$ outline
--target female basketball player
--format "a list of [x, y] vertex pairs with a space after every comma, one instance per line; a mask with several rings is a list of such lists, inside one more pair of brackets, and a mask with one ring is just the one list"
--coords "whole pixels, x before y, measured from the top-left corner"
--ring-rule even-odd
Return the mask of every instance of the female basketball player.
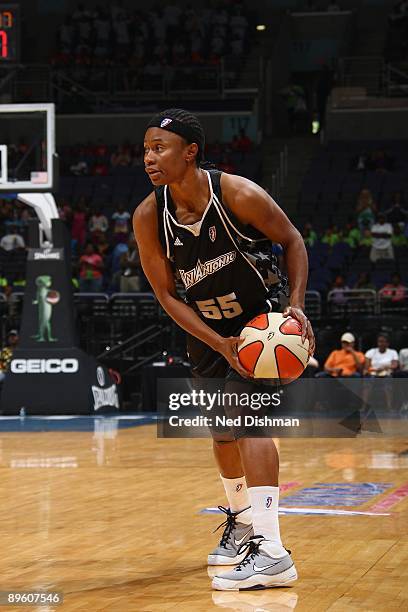
[[[311, 326], [304, 313], [304, 299], [308, 270], [307, 257], [302, 237], [266, 191], [247, 179], [200, 167], [204, 149], [204, 131], [196, 116], [179, 109], [170, 109], [153, 117], [146, 130], [144, 163], [154, 190], [137, 208], [134, 214], [134, 230], [144, 271], [160, 303], [175, 322], [187, 332], [189, 355], [194, 376], [236, 379], [248, 385], [248, 373], [240, 364], [237, 355], [240, 331], [253, 316], [278, 308], [276, 292], [268, 288], [256, 264], [257, 253], [249, 255], [243, 246], [260, 237], [283, 245], [290, 288], [290, 302], [284, 313], [297, 319], [302, 327], [302, 340], [309, 339], [311, 354], [314, 349], [314, 338]], [[214, 578], [212, 587], [222, 590], [235, 590], [283, 585], [296, 580], [297, 574], [289, 552], [282, 546], [278, 518], [278, 455], [272, 438], [254, 438], [239, 432], [217, 431], [213, 433], [214, 452], [229, 505], [224, 531], [219, 545], [207, 559], [210, 565], [238, 565], [231, 571]], [[181, 300], [176, 291], [174, 276], [177, 270], [186, 289], [186, 301]]]

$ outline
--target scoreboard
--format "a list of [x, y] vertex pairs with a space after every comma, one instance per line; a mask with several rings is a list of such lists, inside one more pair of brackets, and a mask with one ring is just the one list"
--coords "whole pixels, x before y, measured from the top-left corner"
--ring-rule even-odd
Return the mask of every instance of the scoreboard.
[[18, 4], [2, 4], [0, 6], [0, 65], [5, 63], [9, 64], [19, 62], [20, 56], [20, 8]]

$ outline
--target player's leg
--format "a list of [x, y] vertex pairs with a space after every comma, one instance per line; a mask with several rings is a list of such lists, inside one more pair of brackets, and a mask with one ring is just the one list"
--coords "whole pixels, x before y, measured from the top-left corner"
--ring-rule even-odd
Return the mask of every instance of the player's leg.
[[[241, 462], [248, 486], [248, 495], [251, 506], [254, 535], [244, 546], [246, 556], [233, 571], [216, 576], [213, 581], [213, 587], [220, 590], [238, 590], [252, 588], [263, 588], [288, 584], [297, 579], [297, 573], [290, 555], [281, 542], [278, 513], [279, 501], [278, 477], [279, 473], [279, 457], [274, 441], [258, 428], [249, 430], [242, 426], [234, 430], [240, 455]], [[237, 393], [252, 393], [247, 382], [234, 380], [228, 384], [228, 390]], [[241, 422], [245, 422], [245, 414], [249, 409], [234, 405], [227, 416], [241, 415]]]
[[208, 557], [208, 565], [229, 565], [236, 564], [245, 557], [245, 552], [238, 554], [238, 549], [253, 535], [251, 511], [246, 482], [242, 467], [239, 449], [236, 440], [230, 439], [230, 434], [223, 434], [219, 432], [212, 432], [214, 454], [228, 502], [229, 508], [219, 507], [227, 516], [225, 522], [221, 524], [224, 528], [219, 544]]
[[273, 545], [271, 549], [278, 555], [285, 553], [280, 535], [278, 511], [279, 499], [279, 487], [278, 483], [279, 467], [279, 456], [274, 441], [270, 438], [255, 438], [243, 437], [238, 440], [238, 446], [248, 488], [248, 492], [252, 513], [252, 520], [255, 534], [264, 536]]
[[[227, 507], [222, 506], [218, 507], [226, 514], [226, 520], [219, 526], [224, 528], [218, 545], [208, 557], [208, 564], [213, 565], [229, 565], [238, 563], [243, 557], [245, 553], [238, 556], [238, 548], [253, 535], [247, 488], [237, 443], [229, 427], [221, 425], [210, 429], [213, 440], [214, 454], [228, 502]], [[228, 364], [221, 356], [195, 337], [188, 335], [187, 340], [188, 354], [193, 367], [192, 371], [199, 390], [206, 390], [206, 379], [224, 379], [228, 370]], [[215, 409], [220, 411], [220, 415], [225, 415], [221, 405]], [[214, 387], [210, 385], [208, 391], [214, 391]], [[215, 418], [214, 409], [211, 417]], [[209, 415], [204, 411], [205, 416]]]

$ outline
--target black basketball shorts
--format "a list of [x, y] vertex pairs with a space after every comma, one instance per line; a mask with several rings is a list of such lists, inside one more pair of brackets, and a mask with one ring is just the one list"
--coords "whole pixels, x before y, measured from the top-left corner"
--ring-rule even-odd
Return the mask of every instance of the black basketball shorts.
[[[238, 401], [216, 402], [209, 415], [205, 406], [200, 408], [204, 416], [211, 416], [213, 425], [209, 428], [214, 439], [218, 441], [229, 441], [245, 437], [267, 437], [272, 434], [263, 427], [252, 423], [255, 416], [258, 420], [271, 410], [266, 406], [259, 406], [259, 401], [252, 401], [263, 393], [270, 395], [279, 391], [277, 383], [271, 384], [261, 380], [246, 379], [240, 376], [237, 371], [233, 369], [224, 357], [206, 344], [193, 336], [187, 334], [187, 348], [191, 366], [191, 371], [197, 388], [213, 394], [217, 388], [222, 394], [222, 398], [238, 398]], [[227, 419], [233, 419], [236, 424], [230, 426], [223, 423]]]

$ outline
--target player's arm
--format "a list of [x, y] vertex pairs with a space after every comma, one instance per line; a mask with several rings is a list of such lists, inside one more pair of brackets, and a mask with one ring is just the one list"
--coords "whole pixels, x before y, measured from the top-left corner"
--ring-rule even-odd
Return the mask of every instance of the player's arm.
[[358, 353], [350, 346], [347, 348], [346, 346], [345, 351], [349, 353], [350, 353], [354, 360], [356, 367], [358, 373], [361, 373], [363, 370], [365, 362], [365, 358], [363, 355], [361, 359], [360, 353]]
[[324, 371], [328, 373], [329, 374], [336, 374], [341, 375], [342, 371], [342, 368], [337, 367], [336, 364], [335, 354], [336, 353], [332, 352], [327, 359], [324, 365]]
[[224, 356], [233, 368], [244, 377], [248, 377], [248, 372], [241, 366], [236, 353], [239, 338], [225, 338], [219, 335], [201, 320], [194, 310], [180, 299], [177, 293], [170, 264], [163, 250], [159, 239], [157, 215], [157, 207], [155, 195], [151, 193], [139, 206], [136, 210], [133, 217], [133, 228], [139, 251], [141, 264], [145, 274], [158, 300], [164, 309], [175, 322], [188, 333], [196, 337]]
[[284, 316], [293, 316], [302, 324], [302, 339], [308, 338], [310, 347], [310, 353], [313, 354], [315, 343], [313, 331], [310, 323], [304, 313], [304, 306], [305, 294], [308, 276], [308, 261], [306, 249], [301, 235], [275, 201], [260, 187], [248, 179], [223, 173], [221, 180], [223, 199], [226, 204], [242, 223], [251, 225], [259, 230], [272, 241], [281, 244], [284, 250], [284, 255], [290, 286], [290, 306], [284, 310]]
[[390, 365], [391, 371], [396, 371], [399, 367], [399, 360], [397, 359], [392, 359]]
[[367, 355], [365, 355], [365, 361], [364, 370], [364, 374], [368, 374], [374, 372], [372, 371], [376, 371], [372, 366], [372, 362], [371, 358], [367, 357]]

